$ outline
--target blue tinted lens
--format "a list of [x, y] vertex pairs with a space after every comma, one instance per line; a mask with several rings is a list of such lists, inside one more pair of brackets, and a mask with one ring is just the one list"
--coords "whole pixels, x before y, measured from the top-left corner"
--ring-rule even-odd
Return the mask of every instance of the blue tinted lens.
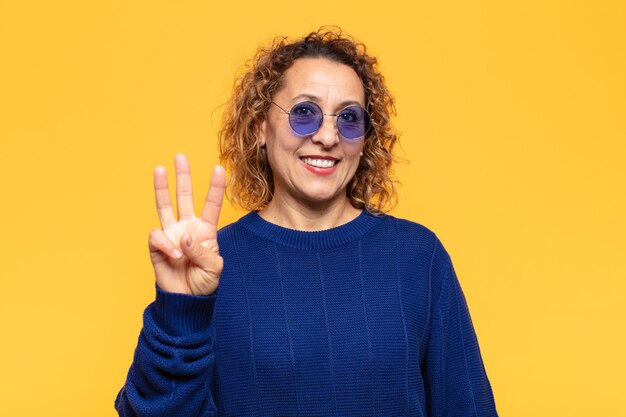
[[300, 135], [308, 135], [314, 133], [321, 127], [323, 119], [323, 113], [320, 107], [311, 102], [304, 102], [295, 105], [289, 113], [289, 123], [294, 132]]
[[364, 136], [370, 128], [370, 117], [366, 110], [358, 105], [354, 105], [346, 108], [339, 113], [337, 117], [337, 129], [342, 136], [347, 139], [355, 139]]

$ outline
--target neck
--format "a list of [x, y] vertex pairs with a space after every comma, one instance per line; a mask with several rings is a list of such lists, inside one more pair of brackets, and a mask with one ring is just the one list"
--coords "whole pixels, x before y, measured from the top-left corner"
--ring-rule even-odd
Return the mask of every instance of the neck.
[[347, 198], [328, 204], [318, 205], [292, 201], [275, 196], [274, 198], [259, 214], [263, 219], [279, 226], [291, 229], [305, 231], [317, 231], [324, 230], [339, 226], [354, 220], [362, 211], [353, 207]]

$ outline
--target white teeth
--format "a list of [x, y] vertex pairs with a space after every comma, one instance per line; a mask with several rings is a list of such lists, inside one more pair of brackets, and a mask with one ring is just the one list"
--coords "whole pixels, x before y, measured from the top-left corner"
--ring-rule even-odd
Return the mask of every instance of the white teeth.
[[327, 168], [332, 167], [336, 164], [336, 160], [317, 159], [307, 158], [302, 158], [302, 159], [306, 164], [321, 168]]

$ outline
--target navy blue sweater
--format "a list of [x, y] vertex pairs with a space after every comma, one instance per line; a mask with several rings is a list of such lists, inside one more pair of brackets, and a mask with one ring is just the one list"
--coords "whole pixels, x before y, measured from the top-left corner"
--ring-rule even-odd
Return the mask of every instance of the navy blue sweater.
[[497, 416], [494, 401], [464, 297], [448, 255], [436, 236], [422, 225], [388, 216], [375, 217], [365, 212], [345, 225], [319, 232], [304, 232], [278, 227], [253, 212], [219, 231], [219, 247], [225, 263], [217, 292], [209, 296], [193, 296], [167, 293], [157, 288], [156, 300], [144, 312], [144, 323], [127, 380], [115, 402], [120, 416], [266, 416]]

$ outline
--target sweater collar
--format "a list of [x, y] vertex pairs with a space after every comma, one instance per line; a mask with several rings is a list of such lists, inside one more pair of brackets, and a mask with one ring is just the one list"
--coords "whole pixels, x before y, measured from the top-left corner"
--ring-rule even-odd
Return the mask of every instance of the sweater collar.
[[251, 232], [263, 238], [274, 242], [279, 245], [285, 246], [301, 250], [314, 250], [327, 249], [339, 246], [355, 240], [359, 239], [380, 222], [384, 215], [375, 216], [370, 214], [366, 210], [362, 210], [359, 216], [347, 223], [333, 228], [319, 231], [303, 231], [291, 229], [279, 226], [264, 219], [255, 211], [249, 213], [240, 219], [238, 223]]

